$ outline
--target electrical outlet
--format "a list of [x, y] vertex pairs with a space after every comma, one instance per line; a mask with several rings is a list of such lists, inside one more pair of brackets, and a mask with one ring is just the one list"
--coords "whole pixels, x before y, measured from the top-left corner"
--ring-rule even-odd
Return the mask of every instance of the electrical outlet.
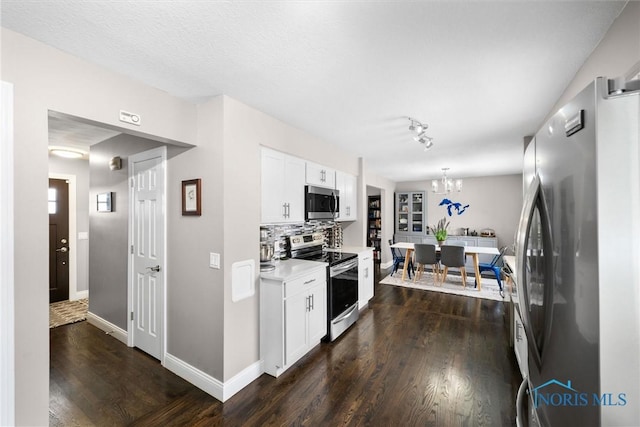
[[215, 269], [220, 269], [220, 254], [211, 252], [210, 254], [209, 263], [209, 267]]

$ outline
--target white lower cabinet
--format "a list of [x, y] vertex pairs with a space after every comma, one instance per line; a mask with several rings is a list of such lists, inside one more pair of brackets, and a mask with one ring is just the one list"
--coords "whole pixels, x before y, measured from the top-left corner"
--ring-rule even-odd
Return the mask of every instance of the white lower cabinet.
[[358, 306], [359, 310], [368, 305], [368, 301], [374, 296], [374, 267], [373, 250], [361, 252], [358, 255], [359, 262], [358, 267], [358, 293], [359, 291], [358, 299], [359, 301]]
[[320, 342], [327, 332], [326, 285], [326, 268], [320, 268], [290, 280], [261, 279], [261, 353], [265, 371], [276, 378], [281, 374]]

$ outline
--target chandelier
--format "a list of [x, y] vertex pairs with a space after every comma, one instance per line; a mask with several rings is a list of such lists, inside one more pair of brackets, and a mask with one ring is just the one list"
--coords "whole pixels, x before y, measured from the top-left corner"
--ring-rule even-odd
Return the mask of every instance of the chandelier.
[[[442, 178], [439, 180], [432, 180], [432, 192], [436, 194], [450, 194], [452, 191], [461, 192], [463, 183], [462, 179], [451, 180], [447, 176], [447, 172], [450, 168], [442, 168]], [[440, 184], [442, 184], [442, 191], [440, 191]]]
[[413, 139], [420, 144], [424, 146], [424, 151], [429, 150], [433, 145], [433, 138], [426, 135], [426, 131], [429, 126], [420, 122], [408, 116], [408, 120], [410, 121], [409, 130], [417, 134]]

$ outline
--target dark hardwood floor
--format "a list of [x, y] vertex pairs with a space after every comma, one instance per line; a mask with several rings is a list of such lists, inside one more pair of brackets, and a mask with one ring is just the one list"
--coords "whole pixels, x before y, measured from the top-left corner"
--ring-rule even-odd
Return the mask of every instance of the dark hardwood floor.
[[509, 346], [503, 303], [499, 302], [376, 284], [376, 295], [353, 328], [333, 343], [323, 343], [277, 379], [264, 374], [223, 404], [163, 368], [156, 360], [137, 350], [129, 348], [86, 322], [51, 329], [50, 406], [50, 426], [57, 426], [265, 426], [301, 425], [316, 426], [511, 426], [515, 423], [515, 397], [519, 380], [515, 359]]

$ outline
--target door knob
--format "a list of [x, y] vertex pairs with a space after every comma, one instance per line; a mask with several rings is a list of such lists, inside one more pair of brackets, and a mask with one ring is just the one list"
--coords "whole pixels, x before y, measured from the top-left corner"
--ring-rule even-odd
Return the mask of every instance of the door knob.
[[160, 271], [160, 267], [158, 264], [157, 266], [151, 267], [147, 267], [147, 269], [151, 270], [153, 272], [158, 272]]
[[58, 252], [66, 253], [68, 250], [68, 248], [67, 247], [64, 247], [56, 249], [57, 253]]

